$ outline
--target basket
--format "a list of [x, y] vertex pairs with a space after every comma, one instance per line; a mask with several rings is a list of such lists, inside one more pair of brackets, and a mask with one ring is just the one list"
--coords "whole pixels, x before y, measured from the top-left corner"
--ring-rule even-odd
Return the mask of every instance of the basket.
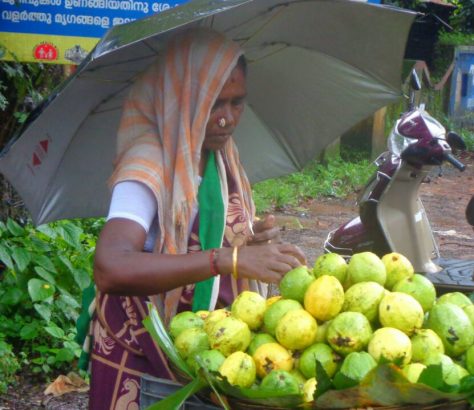
[[[141, 378], [140, 401], [140, 410], [144, 410], [154, 403], [163, 399], [180, 389], [184, 385], [167, 379], [158, 378], [148, 375], [142, 375]], [[195, 395], [189, 397], [186, 401], [178, 410], [220, 410], [221, 408], [206, 402]]]

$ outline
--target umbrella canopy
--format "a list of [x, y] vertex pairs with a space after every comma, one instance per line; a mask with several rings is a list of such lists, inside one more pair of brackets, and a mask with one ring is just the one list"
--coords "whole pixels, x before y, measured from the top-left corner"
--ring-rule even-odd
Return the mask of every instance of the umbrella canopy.
[[168, 11], [140, 20], [112, 28], [72, 75], [32, 115], [20, 134], [0, 153], [0, 170], [23, 198], [35, 224], [66, 218], [105, 216], [110, 195], [106, 182], [111, 173], [115, 151], [115, 140], [124, 98], [136, 77], [154, 61], [170, 35], [193, 26], [207, 26], [222, 32], [242, 45], [248, 59], [248, 103], [234, 138], [251, 182], [279, 176], [299, 170], [350, 127], [401, 96], [401, 71], [407, 36], [415, 14], [405, 10], [347, 0], [195, 0]]

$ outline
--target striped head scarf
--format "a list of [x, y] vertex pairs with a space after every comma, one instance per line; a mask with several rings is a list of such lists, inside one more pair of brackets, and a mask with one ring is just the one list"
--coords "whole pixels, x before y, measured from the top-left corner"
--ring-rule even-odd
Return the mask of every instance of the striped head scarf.
[[[191, 29], [173, 37], [168, 44], [166, 50], [133, 86], [125, 103], [118, 135], [118, 153], [114, 171], [109, 182], [111, 186], [127, 179], [142, 182], [151, 189], [157, 199], [160, 236], [156, 244], [156, 251], [171, 254], [186, 253], [191, 212], [197, 197], [199, 165], [206, 126], [212, 107], [224, 84], [242, 53], [239, 46], [219, 33], [206, 29]], [[251, 188], [240, 162], [234, 142], [230, 140], [223, 151], [217, 155], [225, 155], [230, 171], [236, 180], [241, 201], [251, 220], [255, 212], [251, 196]], [[173, 306], [167, 304], [165, 316], [173, 315]], [[167, 292], [174, 295], [173, 304], [181, 290]]]

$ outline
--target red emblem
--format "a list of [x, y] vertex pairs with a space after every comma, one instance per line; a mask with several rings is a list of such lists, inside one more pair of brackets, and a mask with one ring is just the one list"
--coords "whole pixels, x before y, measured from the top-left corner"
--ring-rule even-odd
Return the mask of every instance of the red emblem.
[[50, 43], [44, 42], [35, 46], [34, 51], [33, 49], [34, 58], [38, 60], [47, 60], [51, 61], [59, 59], [58, 58], [58, 50], [57, 48], [54, 44]]
[[35, 149], [32, 155], [32, 165], [35, 167], [41, 165], [42, 161], [45, 157], [48, 151], [49, 140], [45, 139], [45, 140], [38, 141], [40, 142], [35, 146]]

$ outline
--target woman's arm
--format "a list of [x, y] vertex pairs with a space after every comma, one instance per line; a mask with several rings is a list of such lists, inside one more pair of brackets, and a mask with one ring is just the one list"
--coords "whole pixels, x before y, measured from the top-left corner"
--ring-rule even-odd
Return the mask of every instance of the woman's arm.
[[[192, 283], [204, 280], [212, 276], [210, 266], [209, 251], [180, 255], [172, 255], [143, 252], [143, 247], [147, 234], [141, 225], [133, 221], [122, 218], [115, 218], [107, 221], [97, 241], [94, 269], [94, 276], [98, 289], [107, 293], [129, 295], [149, 295], [159, 293]], [[297, 266], [306, 263], [304, 255], [298, 247], [288, 244], [270, 244], [256, 247], [245, 246], [240, 248], [238, 252], [237, 267], [239, 277], [255, 279], [270, 283], [278, 283], [286, 272]], [[233, 248], [219, 248], [217, 262], [219, 272], [223, 275], [231, 273], [233, 269], [232, 254]]]

